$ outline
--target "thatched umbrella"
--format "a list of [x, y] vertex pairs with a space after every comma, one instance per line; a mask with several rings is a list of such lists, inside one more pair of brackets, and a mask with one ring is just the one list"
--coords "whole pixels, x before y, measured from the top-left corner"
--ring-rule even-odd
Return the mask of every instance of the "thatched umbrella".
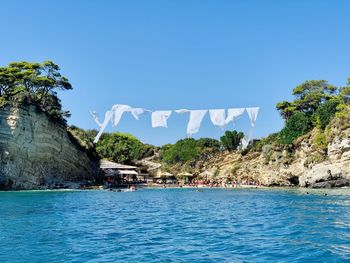
[[185, 182], [186, 182], [186, 178], [192, 178], [193, 176], [193, 174], [186, 172], [181, 172], [183, 173], [179, 173], [178, 176], [181, 178], [185, 178]]
[[162, 172], [161, 175], [162, 177], [167, 178], [173, 177], [173, 174], [172, 174], [168, 172]]
[[166, 180], [170, 178], [173, 178], [174, 176], [174, 175], [168, 172], [162, 172], [161, 175], [161, 177], [164, 181], [166, 184]]

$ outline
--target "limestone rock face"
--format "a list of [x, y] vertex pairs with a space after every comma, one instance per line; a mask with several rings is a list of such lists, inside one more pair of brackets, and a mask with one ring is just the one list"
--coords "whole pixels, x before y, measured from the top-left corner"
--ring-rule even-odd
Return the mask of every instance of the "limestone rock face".
[[312, 186], [316, 183], [327, 181], [332, 179], [333, 178], [339, 178], [342, 176], [342, 172], [340, 167], [338, 165], [329, 163], [330, 164], [321, 163], [316, 165], [299, 177], [299, 182], [300, 186]]
[[337, 135], [331, 138], [327, 145], [327, 149], [321, 149], [314, 144], [316, 132], [311, 132], [303, 138], [301, 138], [299, 143], [292, 154], [284, 150], [273, 149], [272, 145], [265, 145], [261, 152], [249, 152], [245, 157], [237, 153], [219, 153], [218, 155], [207, 160], [201, 166], [197, 167], [197, 173], [214, 168], [219, 170], [221, 176], [242, 182], [249, 182], [254, 181], [269, 186], [291, 186], [312, 187], [317, 188], [350, 186], [350, 128], [346, 129], [338, 130]]
[[45, 189], [59, 186], [63, 186], [84, 180], [93, 180], [97, 172], [98, 164], [90, 159], [84, 149], [77, 144], [69, 135], [65, 126], [55, 123], [45, 114], [37, 111], [34, 106], [12, 107], [8, 106], [0, 110], [0, 189]]

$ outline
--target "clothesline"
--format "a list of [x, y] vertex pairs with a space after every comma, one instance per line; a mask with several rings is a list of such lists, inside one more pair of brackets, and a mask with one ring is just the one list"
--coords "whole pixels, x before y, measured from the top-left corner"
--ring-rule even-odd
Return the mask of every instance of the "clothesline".
[[[227, 109], [227, 116], [225, 109], [197, 110], [190, 110], [186, 109], [174, 110], [174, 112], [180, 114], [189, 113], [189, 121], [187, 127], [187, 135], [190, 137], [199, 131], [201, 123], [208, 111], [209, 111], [210, 118], [213, 125], [218, 126], [223, 129], [227, 124], [236, 120], [246, 111], [250, 120], [250, 127], [249, 131], [242, 140], [242, 147], [243, 149], [247, 147], [252, 138], [252, 134], [260, 107], [251, 107], [249, 108], [231, 108]], [[133, 108], [128, 105], [117, 104], [112, 106], [111, 110], [107, 111], [103, 122], [100, 121], [96, 112], [91, 112], [94, 119], [100, 128], [99, 132], [95, 138], [94, 143], [98, 142], [102, 134], [109, 122], [111, 122], [113, 127], [117, 127], [124, 113], [129, 111], [137, 121], [141, 115], [149, 113], [151, 114], [152, 128], [162, 127], [167, 128], [167, 122], [173, 111], [171, 110], [153, 111], [142, 108]]]

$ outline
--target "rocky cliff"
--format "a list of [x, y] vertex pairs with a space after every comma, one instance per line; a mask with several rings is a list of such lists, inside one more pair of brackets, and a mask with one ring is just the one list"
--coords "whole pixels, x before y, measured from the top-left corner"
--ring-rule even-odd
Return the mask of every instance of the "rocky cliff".
[[46, 114], [39, 111], [33, 106], [22, 106], [20, 107], [8, 106], [0, 110], [0, 189], [42, 189], [58, 187], [68, 187], [83, 180], [93, 180], [98, 170], [97, 162], [92, 159], [67, 130], [65, 126], [51, 120]]
[[[320, 131], [316, 128], [304, 136], [295, 141], [291, 148], [267, 144], [263, 146], [261, 150], [257, 151], [251, 151], [245, 155], [238, 153], [223, 152], [204, 157], [196, 162], [191, 172], [197, 174], [206, 170], [215, 174], [220, 178], [224, 180], [228, 178], [242, 182], [254, 181], [269, 186], [291, 186], [312, 187], [316, 188], [325, 187], [337, 187], [350, 186], [350, 110], [344, 116], [335, 118], [328, 126], [325, 131]], [[176, 165], [169, 168], [169, 171], [176, 174], [182, 170], [182, 165]]]
[[[237, 153], [232, 153], [220, 154], [204, 165], [199, 169], [209, 169], [213, 170], [218, 169], [220, 174], [241, 181], [252, 181], [259, 182], [264, 185], [273, 186], [295, 186], [321, 188], [326, 187], [337, 187], [350, 186], [350, 128], [345, 119], [341, 120], [335, 119], [328, 128], [326, 132], [326, 141], [325, 145], [319, 145], [317, 142], [319, 135], [317, 129], [302, 137], [296, 142], [292, 151], [288, 151], [284, 149], [277, 149], [270, 145], [265, 145], [261, 152], [251, 152], [244, 156]], [[340, 120], [344, 124], [339, 124]]]

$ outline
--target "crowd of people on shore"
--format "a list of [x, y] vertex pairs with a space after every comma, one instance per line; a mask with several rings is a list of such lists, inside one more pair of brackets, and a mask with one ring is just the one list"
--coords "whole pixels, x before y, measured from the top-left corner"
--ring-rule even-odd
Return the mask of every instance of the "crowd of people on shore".
[[262, 185], [258, 182], [245, 180], [246, 181], [229, 181], [229, 182], [222, 180], [215, 181], [203, 180], [197, 180], [199, 181], [195, 181], [186, 183], [177, 182], [176, 184], [160, 184], [158, 183], [148, 184], [148, 186], [170, 187], [190, 187], [197, 188], [201, 187], [214, 188], [227, 188], [248, 187], [258, 187]]

